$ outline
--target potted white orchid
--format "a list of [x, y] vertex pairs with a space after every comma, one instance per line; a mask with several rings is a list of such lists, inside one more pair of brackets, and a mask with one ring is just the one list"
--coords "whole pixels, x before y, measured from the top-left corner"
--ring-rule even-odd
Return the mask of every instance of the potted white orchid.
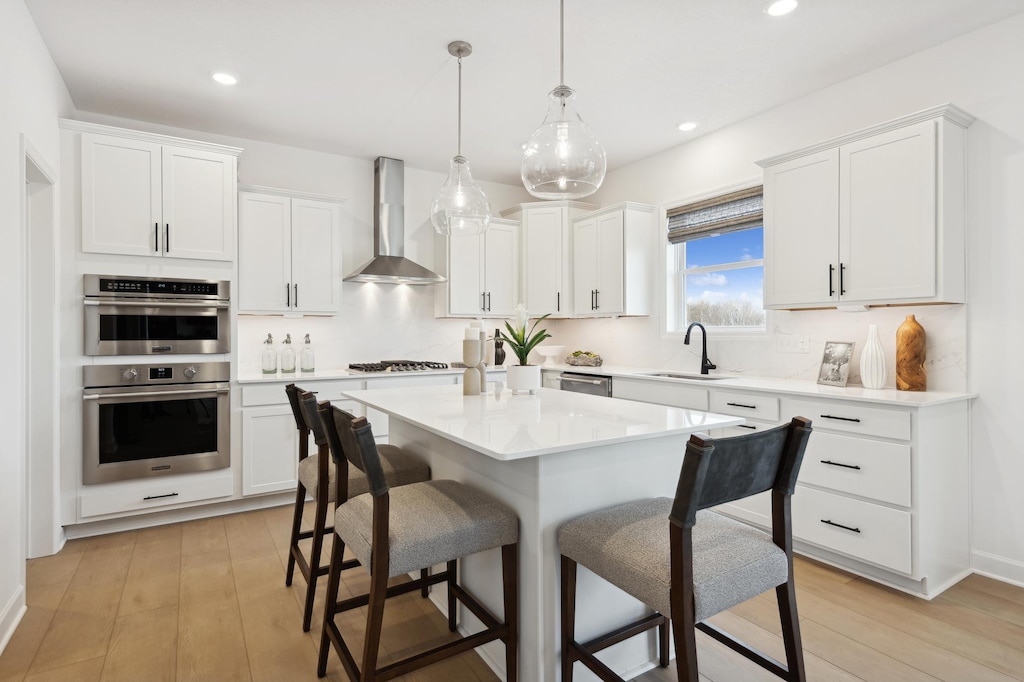
[[507, 332], [499, 332], [499, 337], [507, 342], [510, 348], [519, 361], [519, 366], [510, 366], [507, 371], [508, 385], [515, 394], [520, 390], [528, 390], [532, 393], [540, 387], [540, 367], [536, 365], [530, 365], [528, 361], [530, 354], [538, 344], [552, 336], [544, 329], [536, 330], [537, 324], [548, 316], [547, 314], [537, 318], [527, 333], [527, 325], [529, 321], [529, 314], [524, 305], [520, 302], [515, 309], [515, 324], [505, 323]]

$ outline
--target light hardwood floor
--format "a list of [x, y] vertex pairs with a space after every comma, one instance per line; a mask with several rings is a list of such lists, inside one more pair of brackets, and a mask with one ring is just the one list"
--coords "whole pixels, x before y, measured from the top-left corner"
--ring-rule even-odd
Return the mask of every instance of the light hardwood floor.
[[[311, 634], [300, 632], [304, 585], [298, 575], [291, 589], [283, 585], [291, 507], [277, 508], [68, 542], [58, 555], [28, 562], [28, 611], [0, 660], [0, 682], [155, 681], [314, 680], [322, 598], [318, 602]], [[1005, 681], [1024, 680], [1024, 590], [974, 575], [929, 603], [811, 561], [797, 562], [798, 607], [810, 680], [892, 680]], [[448, 638], [444, 617], [429, 603], [412, 594], [388, 601], [382, 645], [385, 660]], [[773, 593], [768, 593], [714, 618], [714, 622], [779, 658], [783, 656]], [[700, 634], [699, 663], [703, 679], [715, 682], [755, 682], [778, 679]], [[483, 682], [497, 679], [473, 652], [403, 678], [417, 682]], [[345, 572], [343, 590], [354, 595], [368, 588], [364, 571], [355, 570]], [[346, 615], [346, 630], [358, 647], [365, 614], [361, 609]], [[674, 668], [652, 670], [637, 679], [646, 682], [674, 681]], [[331, 654], [328, 680], [347, 681], [335, 654]]]

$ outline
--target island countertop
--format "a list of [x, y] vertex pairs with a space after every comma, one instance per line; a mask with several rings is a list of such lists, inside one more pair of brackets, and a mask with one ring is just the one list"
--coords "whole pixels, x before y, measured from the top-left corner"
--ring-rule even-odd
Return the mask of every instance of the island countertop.
[[346, 391], [344, 396], [498, 460], [507, 461], [585, 448], [591, 446], [615, 444], [720, 428], [744, 423], [740, 417], [542, 388], [534, 395], [525, 394], [513, 395], [508, 389], [474, 396], [463, 396], [461, 385]]

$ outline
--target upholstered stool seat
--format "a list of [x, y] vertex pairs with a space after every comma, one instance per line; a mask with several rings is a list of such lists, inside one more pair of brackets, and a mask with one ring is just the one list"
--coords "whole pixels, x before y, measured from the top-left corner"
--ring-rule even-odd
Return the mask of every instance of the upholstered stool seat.
[[[668, 525], [673, 502], [672, 498], [656, 498], [631, 502], [576, 518], [560, 527], [558, 537], [561, 553], [665, 615], [671, 612], [670, 599], [671, 571]], [[693, 531], [693, 578], [696, 622], [704, 620], [786, 582], [788, 575], [788, 561], [785, 551], [774, 544], [769, 534], [714, 512], [699, 511]]]
[[[385, 444], [378, 447], [385, 476], [391, 485], [402, 486], [411, 483], [430, 480], [430, 468], [421, 458], [403, 451], [400, 447]], [[317, 458], [308, 457], [298, 463], [298, 480], [315, 500], [317, 496], [319, 475]], [[349, 467], [348, 484], [349, 498], [368, 492], [368, 484], [365, 475], [355, 467]], [[336, 502], [337, 487], [336, 476], [336, 466], [332, 460], [328, 464], [329, 477], [328, 488], [328, 502], [332, 504]]]

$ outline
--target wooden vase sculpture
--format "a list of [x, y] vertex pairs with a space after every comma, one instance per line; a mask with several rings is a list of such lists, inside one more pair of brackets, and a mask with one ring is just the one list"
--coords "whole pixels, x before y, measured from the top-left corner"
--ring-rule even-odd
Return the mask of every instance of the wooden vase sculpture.
[[896, 337], [896, 382], [898, 390], [911, 391], [925, 391], [927, 382], [925, 365], [926, 353], [926, 341], [925, 330], [916, 320], [914, 315], [907, 315], [906, 319], [897, 330]]

